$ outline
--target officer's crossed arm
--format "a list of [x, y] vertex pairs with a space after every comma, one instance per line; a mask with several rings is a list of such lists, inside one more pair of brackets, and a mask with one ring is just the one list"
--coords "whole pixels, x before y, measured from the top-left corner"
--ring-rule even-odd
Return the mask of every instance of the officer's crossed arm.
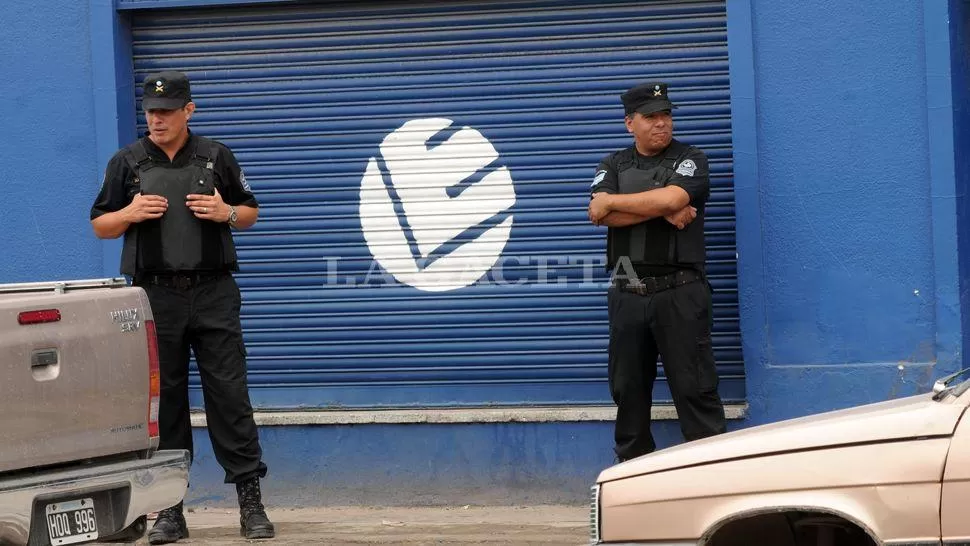
[[[696, 210], [687, 203], [672, 212], [662, 212], [672, 206], [668, 201], [674, 196], [679, 203], [680, 197], [668, 191], [654, 190], [640, 194], [618, 194], [618, 178], [615, 167], [611, 163], [610, 159], [605, 159], [600, 163], [591, 185], [592, 196], [588, 211], [589, 217], [594, 225], [613, 227], [625, 227], [663, 216], [672, 224], [681, 229], [691, 222], [696, 215]], [[622, 209], [613, 205], [613, 198], [621, 198], [625, 201], [631, 198], [645, 199], [650, 206], [646, 207], [636, 206]]]
[[640, 223], [650, 219], [648, 217], [622, 212], [611, 212], [597, 221], [591, 219], [594, 225], [613, 227], [624, 227]]
[[636, 219], [643, 221], [656, 218], [669, 216], [679, 212], [690, 204], [690, 197], [684, 189], [676, 186], [668, 186], [662, 188], [631, 194], [611, 194], [604, 192], [594, 193], [589, 208], [590, 219], [595, 223], [602, 223], [603, 219], [608, 215], [620, 213], [619, 219], [627, 220]]
[[[652, 219], [653, 217], [625, 212], [614, 211], [609, 213], [598, 222], [593, 221], [595, 225], [604, 225], [610, 227], [624, 227], [636, 224]], [[697, 209], [690, 205], [688, 205], [673, 213], [663, 216], [667, 221], [679, 229], [683, 229], [696, 218]]]
[[[591, 201], [589, 210], [590, 218], [594, 225], [613, 227], [624, 227], [640, 223], [648, 220], [651, 218], [641, 215], [616, 211], [610, 212], [597, 220], [593, 219], [593, 202], [597, 199], [596, 195], [611, 195], [608, 191], [602, 190], [594, 193]], [[601, 204], [598, 200], [597, 207]]]
[[593, 209], [593, 202], [599, 203], [596, 199], [596, 195], [618, 194], [618, 183], [616, 171], [609, 158], [604, 160], [599, 165], [591, 185], [592, 197], [589, 210], [589, 216], [594, 225], [603, 225], [611, 227], [623, 227], [640, 223], [649, 219], [640, 215], [621, 212], [608, 212], [602, 215], [598, 213], [594, 218]]
[[685, 159], [678, 164], [675, 172], [666, 187], [628, 194], [619, 194], [616, 172], [606, 161], [602, 162], [593, 183], [594, 192], [589, 207], [589, 217], [594, 224], [615, 227], [622, 227], [652, 219], [662, 217], [681, 230], [696, 217], [697, 209], [692, 205], [706, 201], [709, 194], [709, 178], [707, 157], [698, 149], [692, 147]]

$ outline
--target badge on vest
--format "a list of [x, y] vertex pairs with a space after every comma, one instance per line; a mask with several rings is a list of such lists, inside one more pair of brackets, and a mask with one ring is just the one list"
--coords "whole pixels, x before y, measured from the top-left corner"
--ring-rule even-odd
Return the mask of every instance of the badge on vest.
[[599, 183], [603, 181], [607, 173], [607, 170], [600, 170], [596, 172], [596, 173], [590, 187], [594, 187]]
[[689, 159], [684, 159], [678, 166], [675, 171], [678, 174], [689, 177], [694, 176], [696, 169], [696, 165], [693, 161]]

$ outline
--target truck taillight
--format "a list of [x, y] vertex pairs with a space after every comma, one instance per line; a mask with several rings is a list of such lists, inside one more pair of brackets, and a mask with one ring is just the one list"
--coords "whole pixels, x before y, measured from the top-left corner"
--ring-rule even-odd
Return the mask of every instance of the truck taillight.
[[28, 311], [22, 312], [18, 314], [18, 323], [21, 325], [25, 325], [42, 323], [57, 322], [61, 320], [61, 315], [59, 309], [43, 309], [45, 310]]
[[153, 320], [146, 320], [145, 327], [147, 336], [149, 367], [150, 386], [150, 391], [148, 414], [148, 431], [150, 437], [159, 437], [159, 432], [158, 418], [160, 398], [160, 373], [158, 349], [156, 330], [155, 324]]

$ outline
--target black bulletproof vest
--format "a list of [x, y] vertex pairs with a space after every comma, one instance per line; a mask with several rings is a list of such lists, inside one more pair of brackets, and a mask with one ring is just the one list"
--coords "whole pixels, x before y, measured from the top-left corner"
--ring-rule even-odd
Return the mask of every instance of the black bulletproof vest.
[[[700, 206], [696, 217], [684, 230], [679, 230], [662, 217], [622, 228], [609, 227], [607, 242], [607, 258], [609, 268], [614, 268], [621, 256], [627, 256], [634, 265], [679, 265], [702, 268], [705, 260], [704, 231], [704, 207]], [[689, 151], [689, 146], [673, 139], [662, 161], [651, 169], [643, 170], [636, 168], [635, 156], [628, 165], [620, 165], [618, 176], [619, 194], [636, 193], [661, 188], [668, 184], [673, 175], [676, 164]]]
[[217, 223], [196, 218], [192, 210], [186, 206], [186, 196], [191, 193], [213, 195], [215, 187], [213, 168], [218, 151], [216, 144], [211, 140], [196, 136], [190, 162], [182, 168], [167, 168], [156, 166], [139, 139], [126, 149], [126, 158], [135, 175], [129, 198], [136, 193], [164, 196], [168, 201], [168, 208], [160, 219], [133, 224], [125, 234], [122, 256], [122, 273], [131, 275], [141, 272], [223, 270], [236, 262], [235, 249], [227, 224]]

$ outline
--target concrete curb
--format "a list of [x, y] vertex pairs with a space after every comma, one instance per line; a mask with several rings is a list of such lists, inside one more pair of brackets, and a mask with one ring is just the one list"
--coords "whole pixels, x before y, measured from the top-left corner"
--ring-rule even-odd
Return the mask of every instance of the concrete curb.
[[[554, 406], [550, 407], [457, 408], [427, 408], [405, 409], [284, 411], [257, 411], [254, 415], [257, 425], [262, 426], [352, 425], [375, 424], [453, 424], [525, 422], [540, 423], [571, 422], [611, 422], [615, 420], [616, 411], [615, 406]], [[671, 404], [652, 407], [652, 420], [677, 420], [676, 410]], [[726, 418], [733, 420], [743, 419], [747, 416], [748, 404], [725, 404]], [[201, 428], [206, 426], [206, 416], [202, 411], [192, 412], [191, 419], [193, 427]]]

